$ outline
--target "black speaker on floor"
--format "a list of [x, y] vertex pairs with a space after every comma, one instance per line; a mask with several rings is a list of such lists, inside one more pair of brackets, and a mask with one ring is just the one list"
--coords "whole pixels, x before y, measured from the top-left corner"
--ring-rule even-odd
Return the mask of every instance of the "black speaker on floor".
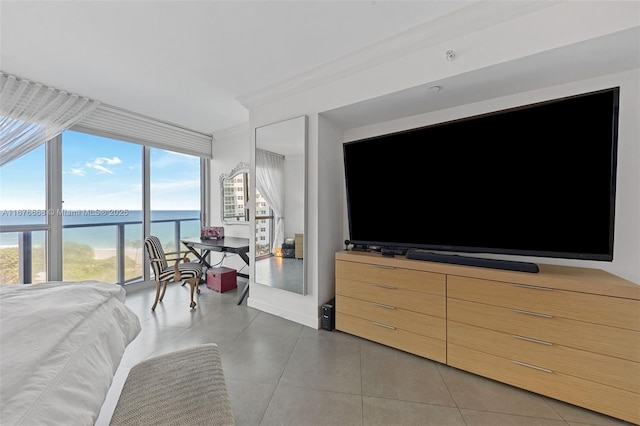
[[327, 303], [322, 306], [322, 312], [321, 325], [324, 330], [332, 331], [334, 329], [335, 325], [334, 303], [334, 299]]

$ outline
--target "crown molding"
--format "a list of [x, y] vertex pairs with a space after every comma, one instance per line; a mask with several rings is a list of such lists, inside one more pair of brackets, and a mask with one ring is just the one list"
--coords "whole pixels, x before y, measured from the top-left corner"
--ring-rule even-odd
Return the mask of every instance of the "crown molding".
[[286, 80], [240, 96], [235, 99], [249, 109], [311, 89], [380, 64], [447, 41], [465, 35], [556, 5], [563, 1], [488, 1], [480, 0], [460, 9], [422, 24], [383, 41], [369, 46]]
[[223, 142], [224, 140], [240, 136], [249, 135], [250, 131], [249, 123], [245, 122], [228, 128], [217, 131], [213, 133], [214, 140]]

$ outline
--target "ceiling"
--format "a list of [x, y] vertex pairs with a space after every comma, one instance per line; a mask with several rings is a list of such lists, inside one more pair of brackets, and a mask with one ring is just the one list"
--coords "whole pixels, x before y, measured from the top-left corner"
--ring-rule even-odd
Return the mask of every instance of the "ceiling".
[[[51, 1], [0, 0], [0, 70], [34, 81], [98, 100], [107, 104], [208, 134], [213, 134], [248, 122], [248, 111], [239, 100], [289, 81], [302, 81], [324, 66], [361, 53], [388, 40], [428, 28], [434, 40], [450, 36], [442, 22], [455, 23], [456, 12], [469, 17], [474, 6], [487, 6], [493, 2], [456, 0], [382, 1], [357, 0], [353, 1], [305, 0], [293, 1], [214, 1], [210, 0], [142, 1], [95, 0]], [[352, 128], [539, 88], [640, 67], [640, 27], [630, 29], [445, 79], [326, 112], [325, 116], [343, 128]], [[427, 89], [435, 85], [443, 87], [439, 93]], [[542, 2], [529, 2], [537, 8]]]
[[248, 122], [248, 112], [237, 98], [284, 81], [473, 3], [466, 1], [92, 1], [16, 1], [0, 0], [0, 70], [20, 77], [98, 100], [104, 103], [208, 134]]
[[[342, 128], [350, 129], [423, 113], [431, 112], [466, 104], [590, 78], [640, 68], [640, 27], [635, 27], [630, 29], [550, 50], [518, 59], [446, 78], [390, 94], [322, 113], [326, 118]], [[439, 91], [431, 91], [431, 87], [438, 87]]]

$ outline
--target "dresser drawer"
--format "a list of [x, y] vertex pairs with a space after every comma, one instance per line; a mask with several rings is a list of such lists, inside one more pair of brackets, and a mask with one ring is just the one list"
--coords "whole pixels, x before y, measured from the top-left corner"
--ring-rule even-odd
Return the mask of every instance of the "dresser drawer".
[[511, 360], [449, 343], [447, 347], [447, 360], [449, 365], [505, 383], [606, 414], [635, 423], [640, 425], [640, 394], [590, 381], [534, 365], [529, 365], [518, 360]]
[[456, 276], [448, 276], [447, 285], [448, 297], [510, 308], [542, 313], [566, 318], [640, 331], [640, 301], [634, 300], [553, 289], [542, 287], [515, 284], [472, 278]]
[[345, 279], [372, 283], [387, 286], [392, 286], [401, 289], [432, 294], [434, 295], [445, 296], [446, 292], [446, 280], [444, 274], [440, 274], [415, 270], [352, 262], [340, 261], [336, 261], [336, 279]]
[[623, 389], [631, 392], [640, 393], [640, 363], [630, 361], [541, 341], [537, 341], [514, 334], [509, 334], [465, 324], [449, 321], [447, 329], [447, 342], [456, 345], [499, 356], [505, 358], [519, 360], [530, 364], [537, 365], [573, 376]]
[[625, 359], [631, 361], [640, 362], [640, 333], [634, 331], [551, 316], [545, 317], [539, 314], [449, 298], [447, 304], [447, 311], [449, 320], [544, 341], [596, 353]]
[[335, 306], [336, 312], [347, 314], [361, 319], [383, 323], [401, 329], [418, 334], [442, 340], [446, 340], [446, 319], [405, 310], [391, 305], [365, 301], [348, 297], [336, 295]]
[[446, 318], [446, 306], [445, 297], [413, 291], [390, 285], [351, 280], [352, 279], [340, 279], [336, 285], [336, 294], [366, 301], [399, 307], [403, 309], [442, 318]]
[[543, 313], [555, 316], [640, 331], [640, 301], [570, 291], [558, 290], [548, 288], [455, 276], [448, 276], [447, 281], [447, 295], [452, 298], [529, 311]]
[[431, 359], [442, 363], [446, 363], [446, 344], [444, 340], [437, 339], [417, 334], [382, 323], [362, 319], [338, 312], [336, 315], [336, 329], [345, 332], [417, 355]]

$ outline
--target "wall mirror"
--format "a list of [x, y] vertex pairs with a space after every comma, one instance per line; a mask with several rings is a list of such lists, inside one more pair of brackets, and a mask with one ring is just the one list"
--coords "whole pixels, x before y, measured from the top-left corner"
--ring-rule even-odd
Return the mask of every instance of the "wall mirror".
[[249, 212], [247, 208], [249, 197], [249, 164], [241, 162], [228, 174], [223, 174], [220, 176], [221, 212], [221, 219], [224, 224], [249, 224]]
[[306, 220], [306, 179], [307, 116], [300, 116], [272, 124], [256, 128], [255, 177], [256, 184], [255, 219], [255, 283], [305, 295], [305, 269], [304, 265]]

